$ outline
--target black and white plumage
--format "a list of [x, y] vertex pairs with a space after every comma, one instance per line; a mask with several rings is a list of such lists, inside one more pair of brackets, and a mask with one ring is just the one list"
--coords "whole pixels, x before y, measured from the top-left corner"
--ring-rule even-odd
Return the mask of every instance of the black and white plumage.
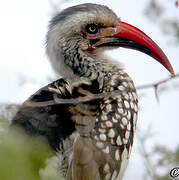
[[[47, 52], [50, 61], [53, 67], [62, 78], [42, 88], [28, 99], [24, 104], [13, 120], [13, 126], [21, 126], [29, 135], [42, 136], [46, 137], [52, 148], [56, 150], [59, 148], [63, 158], [62, 168], [67, 179], [76, 180], [121, 180], [124, 174], [129, 158], [134, 136], [136, 125], [138, 109], [138, 100], [135, 87], [131, 79], [118, 62], [115, 61], [103, 54], [104, 50], [119, 47], [125, 47], [139, 50], [153, 57], [167, 68], [173, 74], [173, 70], [167, 58], [159, 47], [146, 35], [136, 28], [120, 21], [114, 12], [105, 6], [94, 4], [84, 4], [68, 8], [58, 14], [51, 20], [47, 37]], [[117, 90], [118, 94], [110, 96], [88, 100], [85, 102], [77, 102], [77, 99], [83, 97], [89, 97], [103, 93], [110, 93]], [[55, 103], [55, 98], [63, 100], [73, 99], [75, 103]], [[76, 138], [70, 138], [74, 133]]]

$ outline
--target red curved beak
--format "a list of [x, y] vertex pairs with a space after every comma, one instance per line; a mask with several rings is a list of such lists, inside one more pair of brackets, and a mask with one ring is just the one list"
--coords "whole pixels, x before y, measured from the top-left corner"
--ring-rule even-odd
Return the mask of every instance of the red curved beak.
[[[137, 50], [145, 53], [152, 57], [162, 64], [172, 75], [174, 75], [174, 71], [167, 57], [158, 45], [149, 37], [143, 32], [137, 28], [131, 25], [124, 22], [119, 21], [119, 23], [117, 27], [118, 28], [118, 32], [115, 34], [113, 34], [113, 38], [114, 36], [117, 40], [118, 38], [119, 46], [129, 48], [135, 49]], [[116, 44], [117, 46], [117, 43]]]

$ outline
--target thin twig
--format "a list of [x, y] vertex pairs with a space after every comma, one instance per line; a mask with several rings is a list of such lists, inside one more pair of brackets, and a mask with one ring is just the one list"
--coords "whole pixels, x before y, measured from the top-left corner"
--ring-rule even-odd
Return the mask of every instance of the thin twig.
[[141, 90], [145, 89], [152, 88], [154, 89], [155, 95], [157, 102], [159, 102], [159, 100], [158, 89], [160, 85], [165, 83], [169, 81], [175, 79], [173, 78], [178, 78], [179, 77], [179, 73], [174, 76], [172, 76], [163, 80], [161, 80], [155, 83], [145, 85], [137, 86], [136, 88], [137, 90]]
[[29, 100], [25, 101], [23, 105], [27, 107], [42, 107], [51, 105], [62, 104], [76, 104], [92, 101], [99, 99], [107, 98], [111, 98], [110, 97], [118, 95], [119, 96], [121, 91], [117, 90], [115, 90], [111, 92], [100, 93], [91, 95], [88, 95], [83, 97], [73, 98], [65, 99], [57, 97], [57, 94], [54, 94], [54, 100], [47, 101], [41, 102], [34, 102]]
[[[119, 90], [114, 90], [114, 91], [102, 93], [94, 94], [87, 94], [86, 96], [74, 98], [65, 99], [63, 98], [59, 98], [56, 93], [53, 94], [54, 98], [53, 100], [41, 102], [36, 102], [30, 101], [28, 100], [24, 102], [24, 106], [29, 107], [43, 107], [52, 105], [63, 104], [77, 104], [92, 101], [99, 99], [108, 98], [118, 95], [118, 97], [121, 93], [121, 91]], [[179, 74], [176, 74], [176, 75], [165, 79], [157, 82], [155, 83], [144, 85], [136, 87], [136, 89], [141, 90], [141, 89], [154, 88], [155, 92], [156, 98], [159, 99], [158, 97], [157, 90], [159, 86], [160, 85], [169, 81], [175, 78], [179, 77]]]
[[144, 85], [138, 86], [135, 88], [138, 90], [146, 89], [150, 88], [154, 88], [157, 87], [158, 89], [158, 86], [167, 82], [174, 79], [179, 77], [179, 73], [174, 76], [172, 76], [163, 80], [157, 81], [159, 82]]

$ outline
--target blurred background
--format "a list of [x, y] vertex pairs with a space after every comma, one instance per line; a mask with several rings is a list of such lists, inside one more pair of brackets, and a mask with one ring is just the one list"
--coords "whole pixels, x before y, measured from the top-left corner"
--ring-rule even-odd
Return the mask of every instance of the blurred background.
[[[0, 80], [1, 85], [0, 92], [0, 131], [4, 131], [13, 115], [17, 111], [19, 105], [40, 88], [50, 82], [59, 78], [53, 71], [48, 61], [45, 51], [45, 40], [48, 29], [48, 23], [52, 16], [64, 8], [78, 4], [92, 2], [85, 0], [33, 0], [29, 1], [19, 0], [8, 1], [1, 1], [0, 12]], [[169, 179], [169, 173], [171, 169], [179, 165], [179, 117], [178, 113], [179, 107], [179, 79], [175, 78], [159, 86], [157, 96], [154, 87], [139, 90], [138, 92], [140, 99], [140, 110], [138, 119], [137, 132], [128, 169], [124, 179], [129, 180], [134, 178], [140, 180], [165, 180]], [[179, 73], [179, 8], [178, 1], [174, 0], [117, 0], [93, 0], [92, 3], [104, 4], [111, 8], [122, 20], [135, 26], [142, 30], [158, 44], [168, 57], [174, 69], [176, 74]], [[132, 78], [137, 86], [145, 85], [158, 82], [170, 76], [168, 72], [157, 62], [145, 54], [127, 49], [120, 48], [106, 53], [123, 63], [127, 72]]]

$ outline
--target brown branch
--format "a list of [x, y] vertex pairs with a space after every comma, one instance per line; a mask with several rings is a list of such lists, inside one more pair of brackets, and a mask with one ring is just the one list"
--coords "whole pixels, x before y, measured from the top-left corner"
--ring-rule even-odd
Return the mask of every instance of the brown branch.
[[148, 84], [135, 87], [137, 88], [135, 89], [142, 90], [140, 89], [154, 88], [158, 88], [158, 86], [167, 82], [176, 78], [179, 78], [179, 73], [174, 76], [172, 76], [163, 80], [159, 81], [155, 83]]
[[[85, 91], [87, 93], [82, 92], [82, 94], [86, 94], [87, 95], [83, 97], [71, 98], [68, 99], [60, 98], [57, 96], [58, 92], [57, 92], [52, 89], [52, 90], [49, 87], [49, 91], [52, 91], [53, 95], [54, 99], [49, 101], [41, 102], [33, 102], [28, 100], [24, 102], [24, 106], [29, 107], [43, 107], [51, 105], [62, 104], [77, 104], [92, 101], [99, 99], [108, 98], [118, 95], [118, 97], [121, 93], [121, 91], [119, 90], [113, 90], [115, 91], [101, 93], [95, 94], [88, 93]], [[175, 78], [179, 77], [179, 74], [176, 74], [176, 75], [165, 79], [157, 82], [155, 83], [144, 85], [136, 87], [136, 89], [141, 90], [141, 89], [154, 88], [156, 97], [158, 101], [158, 95], [157, 91], [159, 86], [160, 85], [169, 81]]]
[[73, 98], [65, 99], [57, 97], [57, 94], [54, 94], [54, 100], [47, 101], [43, 102], [33, 102], [29, 100], [25, 101], [23, 105], [27, 107], [42, 107], [51, 105], [60, 104], [77, 104], [86, 102], [93, 101], [98, 99], [109, 98], [113, 96], [120, 95], [121, 91], [117, 90], [113, 90], [115, 91], [102, 93], [96, 94], [94, 94], [90, 95], [92, 94], [83, 97]]
[[155, 94], [155, 96], [157, 100], [158, 103], [159, 101], [158, 88], [160, 85], [165, 83], [169, 81], [175, 79], [173, 78], [178, 78], [179, 77], [179, 73], [174, 76], [172, 76], [163, 80], [161, 80], [155, 83], [145, 85], [137, 86], [136, 89], [139, 90], [151, 88], [154, 88]]

